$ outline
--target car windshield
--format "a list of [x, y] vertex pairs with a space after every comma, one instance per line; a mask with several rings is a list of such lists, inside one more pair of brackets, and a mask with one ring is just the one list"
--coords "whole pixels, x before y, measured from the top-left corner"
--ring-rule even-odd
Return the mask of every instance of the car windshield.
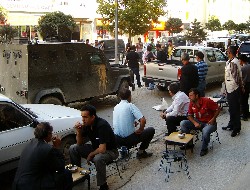
[[243, 43], [245, 44], [241, 44], [239, 51], [242, 52], [250, 52], [250, 43]]

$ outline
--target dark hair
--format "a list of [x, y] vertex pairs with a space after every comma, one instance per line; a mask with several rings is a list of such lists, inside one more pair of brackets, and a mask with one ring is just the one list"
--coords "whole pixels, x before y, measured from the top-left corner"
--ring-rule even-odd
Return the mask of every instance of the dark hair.
[[180, 89], [179, 84], [175, 82], [171, 82], [173, 83], [169, 84], [168, 89], [170, 91], [174, 94], [176, 94]]
[[238, 59], [242, 60], [243, 62], [247, 62], [248, 60], [247, 56], [244, 54], [240, 54], [238, 57]]
[[147, 46], [147, 51], [152, 51], [152, 46], [150, 45]]
[[196, 95], [198, 95], [199, 98], [200, 96], [200, 91], [196, 88], [191, 88], [189, 91], [189, 93], [192, 92]]
[[128, 100], [131, 95], [131, 91], [127, 88], [121, 88], [119, 91], [119, 97], [123, 100]]
[[161, 44], [156, 44], [157, 49], [158, 48], [161, 48]]
[[135, 50], [136, 48], [135, 44], [134, 46], [133, 44], [130, 49], [131, 50]]
[[53, 127], [51, 126], [49, 122], [42, 122], [40, 123], [39, 123], [35, 129], [34, 133], [35, 137], [35, 138], [39, 139], [43, 139], [47, 137], [49, 134], [49, 133], [53, 131]]
[[88, 111], [90, 116], [94, 116], [92, 115], [96, 116], [96, 109], [93, 105], [87, 104], [88, 105], [84, 105], [80, 110], [81, 111]]
[[196, 56], [203, 60], [204, 59], [204, 55], [201, 51], [197, 51], [199, 52], [196, 52]]
[[229, 49], [229, 50], [233, 56], [236, 56], [237, 52], [237, 47], [235, 46], [230, 45], [228, 49]]
[[173, 43], [172, 42], [171, 38], [170, 40], [167, 41], [169, 42]]

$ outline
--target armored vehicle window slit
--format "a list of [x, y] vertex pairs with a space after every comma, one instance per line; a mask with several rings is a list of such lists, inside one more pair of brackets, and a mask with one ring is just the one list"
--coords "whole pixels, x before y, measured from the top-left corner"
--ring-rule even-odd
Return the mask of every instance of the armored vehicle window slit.
[[91, 64], [98, 65], [98, 64], [102, 64], [103, 62], [99, 54], [95, 53], [89, 53]]

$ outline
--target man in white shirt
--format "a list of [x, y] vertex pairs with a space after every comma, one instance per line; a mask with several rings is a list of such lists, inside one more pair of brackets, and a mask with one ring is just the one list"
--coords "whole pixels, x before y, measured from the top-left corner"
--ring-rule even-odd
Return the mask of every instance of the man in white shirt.
[[176, 132], [177, 128], [177, 126], [179, 126], [181, 121], [187, 119], [187, 115], [189, 104], [189, 99], [187, 95], [185, 93], [180, 91], [180, 88], [178, 84], [176, 83], [171, 83], [168, 87], [169, 93], [172, 97], [173, 101], [170, 107], [169, 107], [160, 114], [161, 118], [166, 120], [166, 123], [168, 131], [166, 134], [167, 136], [171, 134], [172, 132]]

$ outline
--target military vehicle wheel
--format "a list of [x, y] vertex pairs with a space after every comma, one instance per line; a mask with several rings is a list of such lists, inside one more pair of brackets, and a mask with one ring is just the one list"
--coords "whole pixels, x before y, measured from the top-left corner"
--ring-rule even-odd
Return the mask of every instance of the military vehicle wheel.
[[59, 105], [63, 105], [62, 101], [58, 98], [53, 96], [49, 96], [42, 98], [40, 101], [41, 104], [50, 104]]
[[76, 143], [76, 139], [72, 136], [68, 136], [68, 137], [63, 138], [61, 144], [60, 149], [63, 154], [64, 154], [65, 160], [67, 164], [70, 162], [69, 149], [69, 148], [71, 145]]

